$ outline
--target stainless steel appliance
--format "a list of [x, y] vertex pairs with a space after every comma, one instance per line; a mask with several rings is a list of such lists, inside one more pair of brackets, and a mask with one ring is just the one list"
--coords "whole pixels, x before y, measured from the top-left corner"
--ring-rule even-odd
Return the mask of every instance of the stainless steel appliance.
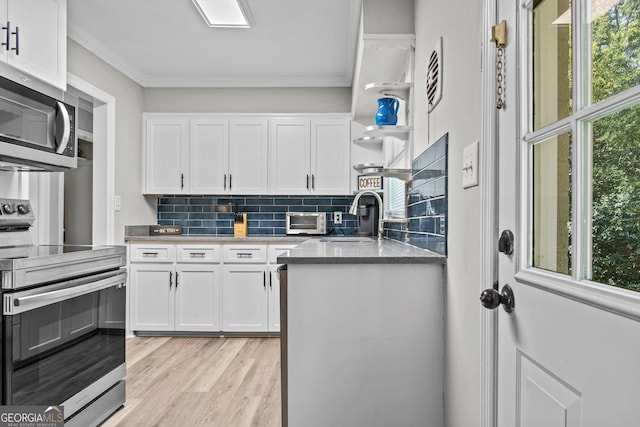
[[64, 407], [65, 425], [84, 427], [98, 425], [124, 404], [126, 271], [122, 268], [126, 262], [125, 247], [98, 246], [32, 245], [28, 230], [35, 218], [28, 201], [1, 199], [0, 204], [0, 270], [3, 311], [1, 330], [0, 352], [2, 357], [2, 405], [60, 405]]
[[286, 217], [286, 234], [292, 235], [296, 234], [322, 235], [327, 234], [327, 228], [326, 213], [320, 212], [321, 213], [298, 212], [287, 212]]
[[58, 171], [77, 167], [77, 146], [75, 118], [76, 110], [75, 106], [33, 90], [0, 76], [0, 169], [9, 170]]
[[358, 227], [357, 236], [372, 236], [376, 235], [378, 227], [378, 207], [374, 204], [362, 204], [358, 206], [356, 213]]

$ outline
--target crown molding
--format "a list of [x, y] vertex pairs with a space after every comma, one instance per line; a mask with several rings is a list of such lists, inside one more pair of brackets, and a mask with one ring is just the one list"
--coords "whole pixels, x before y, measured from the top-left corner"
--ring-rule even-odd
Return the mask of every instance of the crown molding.
[[107, 47], [101, 42], [76, 25], [70, 22], [67, 31], [68, 37], [76, 42], [96, 56], [135, 82], [144, 87], [146, 78], [140, 71], [133, 67], [125, 60]]
[[152, 77], [145, 80], [145, 87], [222, 87], [226, 88], [233, 87], [351, 87], [350, 78], [346, 77], [329, 77], [325, 78], [309, 77], [266, 77], [256, 78], [252, 77], [248, 78], [209, 78], [177, 77]]

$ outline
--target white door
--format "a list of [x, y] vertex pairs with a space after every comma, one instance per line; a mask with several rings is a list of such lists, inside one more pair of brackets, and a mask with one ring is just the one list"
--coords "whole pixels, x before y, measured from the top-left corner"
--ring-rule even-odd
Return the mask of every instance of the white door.
[[229, 191], [233, 194], [251, 195], [266, 194], [268, 189], [268, 159], [267, 155], [268, 147], [268, 132], [267, 127], [268, 123], [266, 119], [232, 119], [230, 123], [229, 150]]
[[221, 194], [227, 191], [227, 183], [229, 131], [228, 119], [191, 119], [190, 124], [189, 181], [190, 186], [189, 191], [193, 194]]
[[8, 63], [66, 91], [66, 46], [67, 4], [66, 0], [10, 0], [8, 4], [8, 19], [11, 33], [10, 42], [12, 51], [8, 54]]
[[176, 268], [175, 293], [175, 330], [182, 331], [220, 331], [220, 271], [218, 265], [177, 264]]
[[311, 123], [311, 188], [314, 193], [320, 195], [348, 195], [350, 191], [351, 164], [350, 159], [350, 121], [346, 119], [313, 119]]
[[268, 290], [266, 265], [224, 265], [223, 270], [222, 305], [222, 330], [226, 332], [266, 332], [268, 328], [268, 317], [267, 306]]
[[[507, 20], [508, 38], [503, 58], [505, 107], [496, 111], [499, 160], [497, 230], [512, 230], [515, 237], [514, 254], [498, 253], [498, 287], [511, 286], [515, 302], [512, 313], [497, 308], [498, 354], [497, 426], [550, 427], [556, 426], [627, 427], [640, 425], [640, 405], [636, 404], [640, 389], [640, 281], [637, 233], [639, 224], [638, 161], [640, 150], [640, 92], [637, 79], [638, 37], [627, 28], [639, 22], [631, 1], [592, 2], [555, 0], [524, 2], [498, 0], [497, 18]], [[581, 24], [571, 21], [581, 16]]]
[[280, 278], [277, 265], [270, 265], [269, 268], [268, 297], [268, 328], [269, 332], [280, 332]]
[[189, 128], [188, 119], [180, 118], [155, 118], [146, 120], [145, 151], [145, 194], [179, 194], [188, 192], [189, 184], [188, 166]]
[[311, 187], [310, 164], [310, 123], [308, 119], [275, 119], [270, 121], [269, 156], [270, 194], [299, 194], [304, 195], [309, 194]]
[[172, 331], [174, 327], [174, 295], [175, 275], [172, 265], [142, 264], [132, 264], [130, 268], [131, 297], [130, 310], [133, 330], [148, 331]]

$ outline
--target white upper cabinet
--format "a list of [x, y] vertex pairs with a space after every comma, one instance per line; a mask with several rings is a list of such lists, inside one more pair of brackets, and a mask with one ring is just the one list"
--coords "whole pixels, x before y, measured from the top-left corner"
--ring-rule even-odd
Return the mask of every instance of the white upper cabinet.
[[350, 188], [350, 120], [320, 119], [313, 119], [311, 123], [311, 163], [312, 189], [317, 195], [349, 194]]
[[221, 194], [227, 191], [229, 148], [229, 124], [227, 119], [206, 119], [191, 119], [190, 156], [190, 166], [189, 170], [190, 180], [190, 192], [196, 194]]
[[350, 194], [350, 119], [328, 118], [326, 119], [272, 119], [270, 125], [270, 166], [270, 194], [306, 194], [331, 195]]
[[274, 194], [309, 194], [311, 187], [310, 154], [310, 121], [306, 119], [295, 119], [272, 119], [270, 125], [270, 160], [269, 164], [270, 180], [270, 192]]
[[260, 118], [229, 119], [221, 117], [157, 116], [149, 114], [145, 116], [145, 164], [143, 168], [145, 176], [143, 194], [267, 194], [268, 165], [267, 152], [268, 120]]
[[189, 174], [187, 174], [189, 146], [189, 119], [165, 117], [166, 118], [150, 118], [146, 120], [145, 133], [145, 145], [144, 194], [180, 194], [187, 193], [189, 188]]
[[268, 120], [259, 118], [249, 118], [245, 119], [230, 119], [228, 186], [230, 194], [252, 195], [267, 194], [268, 190], [268, 156]]
[[3, 29], [0, 33], [0, 38], [3, 44], [0, 48], [0, 61], [10, 65], [5, 71], [8, 78], [30, 86], [32, 77], [66, 91], [67, 45], [67, 0], [0, 0], [0, 19]]
[[143, 194], [182, 194], [251, 195], [274, 194], [301, 195], [345, 195], [350, 193], [350, 119], [346, 117], [313, 118], [293, 117], [230, 117], [211, 115], [187, 115], [145, 114], [144, 159], [143, 171], [144, 175]]

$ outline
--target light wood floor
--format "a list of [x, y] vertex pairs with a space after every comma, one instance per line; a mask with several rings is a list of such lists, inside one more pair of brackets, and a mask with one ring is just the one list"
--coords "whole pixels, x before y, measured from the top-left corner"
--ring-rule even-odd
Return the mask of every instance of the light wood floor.
[[281, 427], [280, 388], [280, 351], [278, 338], [229, 338], [138, 337], [127, 340], [126, 406], [104, 423], [102, 427], [193, 426], [208, 426], [233, 427], [238, 426]]

